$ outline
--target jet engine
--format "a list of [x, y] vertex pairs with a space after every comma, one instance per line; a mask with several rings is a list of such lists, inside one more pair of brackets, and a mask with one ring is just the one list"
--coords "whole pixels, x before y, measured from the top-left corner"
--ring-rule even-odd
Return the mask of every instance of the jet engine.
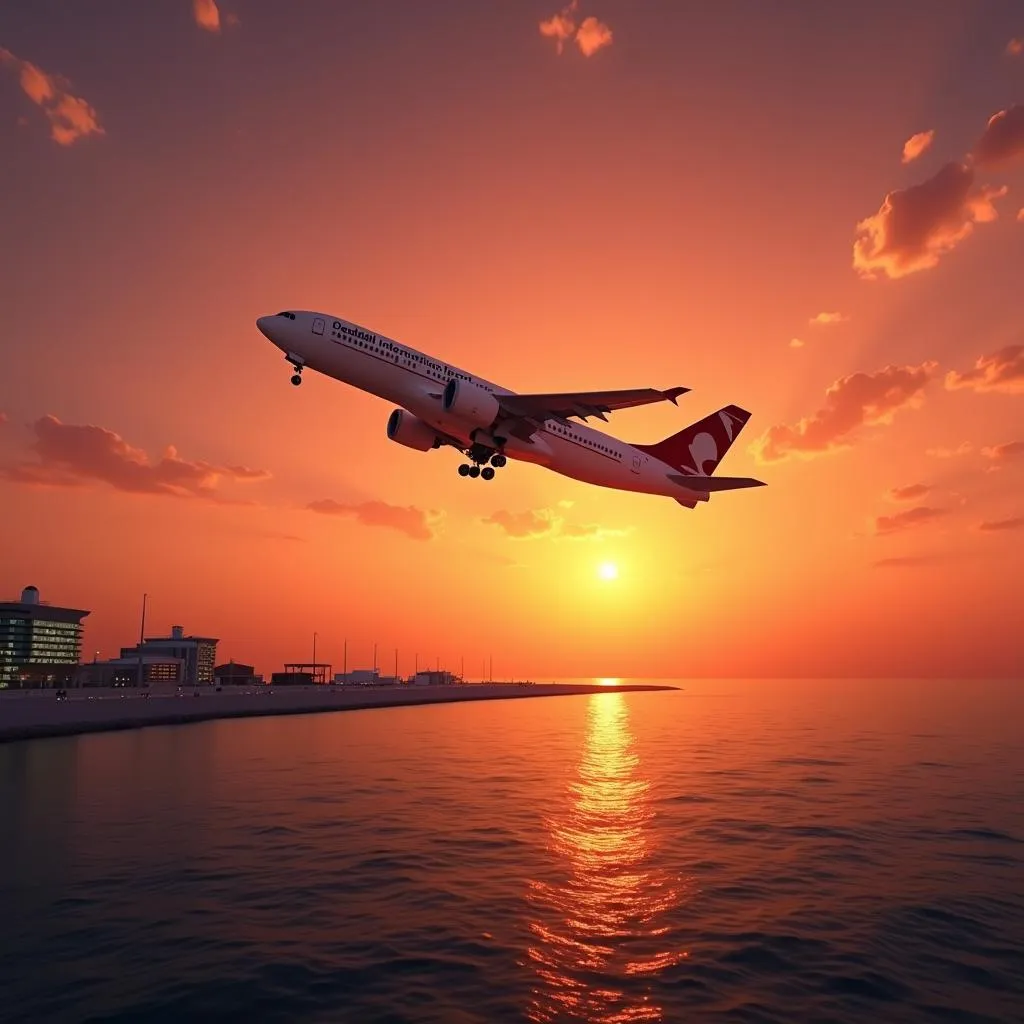
[[390, 416], [387, 425], [387, 436], [391, 440], [415, 450], [424, 452], [434, 448], [440, 447], [441, 443], [434, 430], [426, 423], [403, 409], [394, 409]]
[[473, 428], [489, 427], [495, 420], [500, 410], [499, 402], [492, 393], [470, 381], [452, 378], [445, 387], [443, 398], [443, 405], [445, 412], [457, 418]]

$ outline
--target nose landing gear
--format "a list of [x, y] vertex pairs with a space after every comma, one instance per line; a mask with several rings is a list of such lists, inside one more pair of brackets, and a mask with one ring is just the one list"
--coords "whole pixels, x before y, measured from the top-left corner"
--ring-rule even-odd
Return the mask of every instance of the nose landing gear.
[[299, 386], [302, 382], [302, 377], [303, 363], [286, 357], [286, 361], [292, 366], [295, 372], [290, 379], [292, 385]]

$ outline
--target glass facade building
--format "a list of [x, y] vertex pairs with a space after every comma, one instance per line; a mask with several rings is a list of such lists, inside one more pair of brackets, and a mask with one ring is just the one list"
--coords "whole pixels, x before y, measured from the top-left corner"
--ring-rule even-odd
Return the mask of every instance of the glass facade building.
[[66, 685], [71, 674], [80, 661], [82, 638], [82, 621], [90, 611], [59, 607], [39, 602], [39, 591], [34, 587], [26, 587], [19, 602], [0, 602], [0, 688]]

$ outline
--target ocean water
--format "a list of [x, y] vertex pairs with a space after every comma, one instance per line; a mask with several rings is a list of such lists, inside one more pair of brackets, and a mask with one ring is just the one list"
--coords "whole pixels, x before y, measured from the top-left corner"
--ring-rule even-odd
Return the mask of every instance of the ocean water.
[[7, 1021], [549, 1022], [1024, 1021], [1024, 685], [1009, 682], [703, 681], [681, 683], [682, 692], [622, 693], [217, 722], [0, 745], [0, 1018]]

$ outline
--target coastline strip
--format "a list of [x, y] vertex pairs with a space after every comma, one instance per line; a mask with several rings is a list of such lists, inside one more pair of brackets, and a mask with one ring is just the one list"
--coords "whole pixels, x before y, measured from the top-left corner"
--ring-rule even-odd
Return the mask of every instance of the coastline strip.
[[10, 692], [0, 696], [0, 743], [24, 740], [235, 718], [348, 711], [474, 701], [577, 695], [613, 692], [640, 692], [678, 690], [677, 686], [634, 684], [610, 685], [590, 684], [494, 683], [444, 686], [396, 686], [386, 687], [330, 686], [247, 689], [243, 692], [213, 691], [203, 686], [197, 698], [191, 689], [171, 693], [122, 691], [110, 696], [110, 691], [68, 690], [69, 700], [56, 701], [53, 691]]

